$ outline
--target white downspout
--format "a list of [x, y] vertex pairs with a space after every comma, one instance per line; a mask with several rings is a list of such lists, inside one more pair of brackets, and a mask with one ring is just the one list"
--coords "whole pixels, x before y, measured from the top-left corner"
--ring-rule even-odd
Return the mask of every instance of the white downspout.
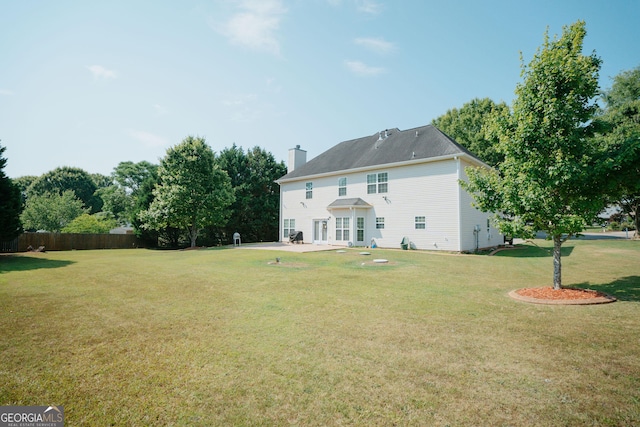
[[279, 218], [278, 233], [279, 233], [277, 242], [278, 241], [282, 241], [283, 237], [283, 194], [282, 185], [279, 185], [279, 197], [280, 195], [279, 204]]
[[457, 251], [462, 252], [462, 238], [463, 226], [461, 204], [461, 193], [462, 189], [459, 182], [461, 178], [460, 158], [458, 156], [454, 156], [454, 160], [456, 161], [456, 184], [457, 188], [456, 195], [457, 199], [456, 202], [456, 206], [458, 218], [458, 228], [457, 232], [458, 236], [457, 241]]

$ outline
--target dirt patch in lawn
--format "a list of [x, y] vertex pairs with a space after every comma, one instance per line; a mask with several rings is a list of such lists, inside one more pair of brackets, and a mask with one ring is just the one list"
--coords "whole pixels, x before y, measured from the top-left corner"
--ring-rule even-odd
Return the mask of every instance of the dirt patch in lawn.
[[278, 267], [289, 268], [304, 268], [308, 267], [308, 264], [296, 262], [284, 262], [270, 261], [266, 264]]
[[564, 288], [556, 290], [551, 287], [541, 287], [537, 288], [523, 288], [510, 292], [509, 296], [515, 299], [526, 302], [542, 304], [577, 305], [600, 304], [614, 302], [616, 298], [594, 290], [571, 288]]

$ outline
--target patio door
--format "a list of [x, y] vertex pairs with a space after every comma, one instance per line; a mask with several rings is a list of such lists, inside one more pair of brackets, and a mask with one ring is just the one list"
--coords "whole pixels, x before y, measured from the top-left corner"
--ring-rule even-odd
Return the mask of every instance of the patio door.
[[363, 217], [357, 217], [356, 220], [356, 245], [361, 247], [364, 243], [365, 239], [365, 218]]
[[314, 228], [313, 243], [318, 244], [328, 244], [328, 220], [314, 220]]

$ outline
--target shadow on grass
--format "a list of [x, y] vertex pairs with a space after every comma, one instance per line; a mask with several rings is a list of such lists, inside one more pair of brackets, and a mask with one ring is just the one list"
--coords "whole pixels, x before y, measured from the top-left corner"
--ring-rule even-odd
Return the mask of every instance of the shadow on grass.
[[[528, 258], [553, 257], [553, 248], [549, 248], [532, 245], [519, 245], [512, 249], [504, 250], [497, 252], [494, 256], [521, 258]], [[563, 245], [561, 249], [561, 253], [562, 257], [567, 257], [572, 254], [574, 247]]]
[[0, 274], [8, 272], [19, 271], [24, 271], [40, 269], [60, 268], [74, 263], [73, 261], [61, 260], [52, 260], [44, 258], [28, 257], [13, 255], [4, 255], [0, 257]]
[[607, 284], [600, 284], [580, 283], [575, 285], [571, 285], [571, 287], [586, 289], [590, 289], [605, 293], [615, 297], [621, 301], [640, 301], [640, 276], [628, 276], [619, 279]]

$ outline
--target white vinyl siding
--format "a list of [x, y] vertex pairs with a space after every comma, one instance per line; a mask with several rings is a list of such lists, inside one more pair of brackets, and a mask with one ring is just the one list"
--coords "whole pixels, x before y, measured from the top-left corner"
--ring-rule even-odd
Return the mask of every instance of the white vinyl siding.
[[[288, 224], [287, 230], [302, 231], [306, 239], [313, 235], [314, 221], [327, 220], [327, 244], [332, 245], [344, 245], [349, 241], [367, 244], [373, 239], [379, 248], [397, 248], [405, 235], [417, 249], [428, 250], [463, 251], [476, 249], [473, 229], [477, 223], [481, 225], [480, 247], [500, 245], [502, 236], [492, 223], [488, 233], [485, 227], [490, 214], [481, 213], [471, 205], [473, 200], [459, 185], [458, 179], [467, 179], [463, 172], [459, 173], [456, 159], [438, 161], [392, 167], [385, 166], [386, 170], [379, 180], [380, 172], [358, 171], [352, 173], [342, 171], [337, 174], [317, 177], [303, 177], [296, 181], [281, 183], [281, 218], [295, 218], [294, 225]], [[340, 198], [362, 198], [371, 208], [326, 210], [328, 206]], [[341, 178], [346, 178], [348, 185], [347, 196], [339, 196]], [[425, 228], [416, 228], [416, 217], [424, 217]], [[350, 227], [345, 227], [343, 221], [338, 228], [335, 220], [348, 217]], [[313, 181], [311, 189], [312, 199], [306, 199], [307, 183]], [[387, 193], [379, 194], [379, 184], [386, 184]], [[472, 164], [461, 161], [460, 170]], [[363, 218], [363, 229], [359, 227], [358, 218]], [[393, 179], [392, 189], [389, 185], [389, 177]], [[288, 235], [283, 231], [283, 238], [287, 241]], [[346, 240], [344, 233], [345, 228], [349, 232]], [[341, 229], [340, 236], [335, 232]], [[376, 218], [385, 220], [376, 222]]]

